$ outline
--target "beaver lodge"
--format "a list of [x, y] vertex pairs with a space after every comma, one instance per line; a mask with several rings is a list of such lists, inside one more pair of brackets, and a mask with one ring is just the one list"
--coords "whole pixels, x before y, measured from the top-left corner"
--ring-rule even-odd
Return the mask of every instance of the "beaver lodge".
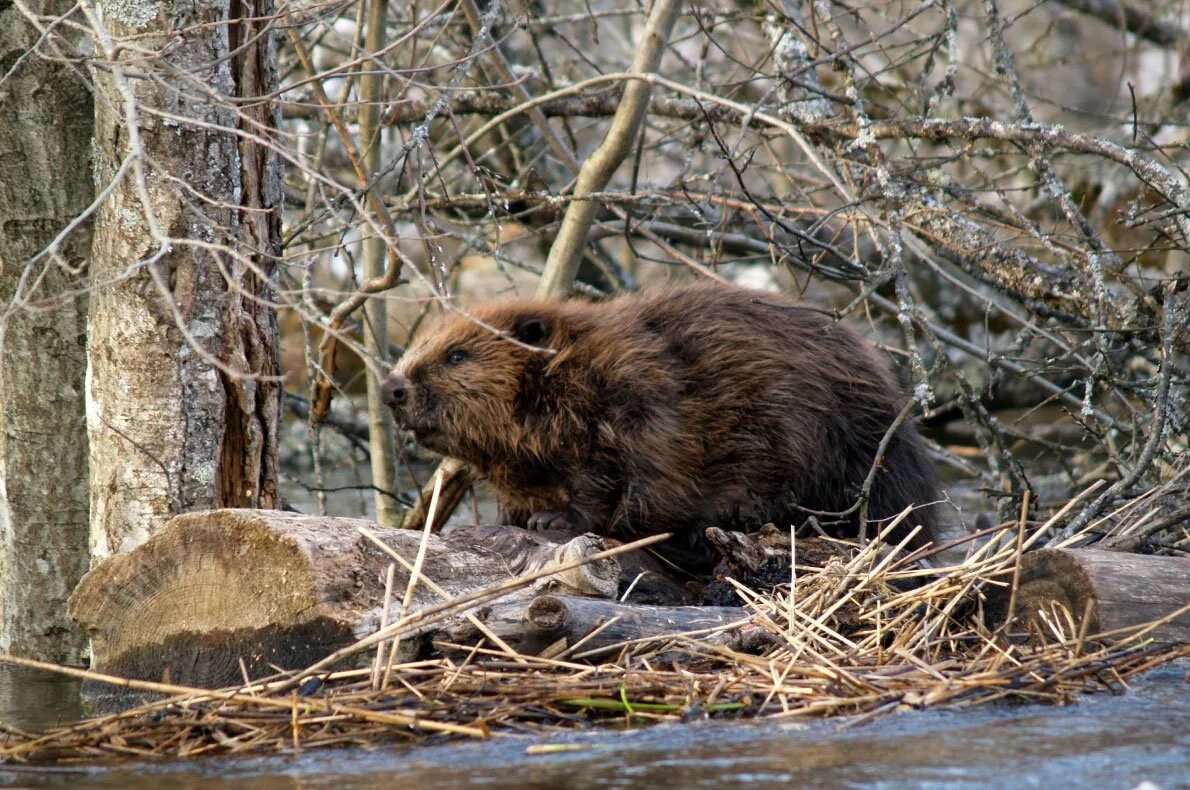
[[[94, 639], [93, 671], [56, 668], [83, 679], [94, 702], [118, 711], [38, 734], [5, 727], [0, 756], [9, 763], [280, 752], [438, 737], [487, 738], [516, 733], [548, 734], [600, 725], [635, 725], [706, 718], [772, 720], [849, 715], [854, 723], [913, 708], [970, 706], [995, 702], [1066, 704], [1087, 692], [1124, 690], [1133, 674], [1190, 654], [1190, 559], [1057, 546], [1033, 550], [1094, 487], [1043, 520], [1023, 514], [957, 546], [911, 550], [876, 539], [864, 545], [767, 529], [754, 535], [712, 534], [723, 560], [703, 598], [733, 605], [681, 605], [690, 592], [680, 581], [641, 566], [641, 542], [613, 547], [590, 534], [559, 543], [513, 528], [456, 529], [445, 534], [379, 529], [367, 522], [266, 511], [226, 510], [183, 515], [133, 553], [107, 562], [89, 574], [72, 599], [72, 614]], [[1146, 529], [1143, 502], [1113, 513], [1113, 541], [1128, 541]], [[5, 662], [46, 667], [36, 662], [5, 657]]]

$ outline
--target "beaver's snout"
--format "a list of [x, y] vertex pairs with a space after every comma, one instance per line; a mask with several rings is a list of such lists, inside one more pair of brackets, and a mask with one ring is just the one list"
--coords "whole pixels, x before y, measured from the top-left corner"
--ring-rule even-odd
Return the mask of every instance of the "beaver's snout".
[[404, 377], [394, 372], [385, 378], [382, 384], [382, 396], [385, 403], [394, 410], [404, 406], [408, 396], [408, 382]]

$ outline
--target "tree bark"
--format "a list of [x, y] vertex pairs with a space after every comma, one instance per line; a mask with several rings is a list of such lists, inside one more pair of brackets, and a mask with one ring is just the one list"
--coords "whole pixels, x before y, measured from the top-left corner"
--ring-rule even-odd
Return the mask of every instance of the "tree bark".
[[[496, 634], [525, 654], [534, 655], [562, 639], [568, 649], [577, 649], [577, 653], [592, 655], [608, 651], [627, 641], [721, 628], [748, 619], [750, 610], [735, 606], [664, 606], [624, 603], [596, 598], [550, 594], [493, 605], [483, 612], [481, 619]], [[452, 639], [473, 642], [480, 635], [471, 623], [460, 622]], [[731, 637], [720, 634], [716, 641], [726, 644]]]
[[[87, 221], [55, 243], [55, 239], [92, 201], [90, 158], [92, 115], [90, 92], [74, 68], [34, 54], [40, 32], [14, 5], [0, 10], [0, 192], [0, 605], [0, 651], [61, 663], [81, 663], [86, 641], [66, 615], [66, 598], [86, 569], [88, 523], [87, 456], [84, 405], [86, 299], [81, 292], [81, 277], [70, 270], [83, 265], [90, 232]], [[62, 25], [39, 45], [41, 51], [59, 55], [75, 35]], [[27, 4], [34, 13], [52, 15], [68, 12], [71, 4], [47, 0]]]
[[[381, 622], [387, 568], [396, 565], [388, 622], [396, 622], [409, 578], [408, 571], [357, 529], [363, 527], [412, 566], [423, 536], [410, 530], [380, 528], [368, 521], [302, 515], [278, 511], [222, 510], [179, 515], [147, 542], [128, 554], [108, 560], [87, 574], [70, 600], [71, 614], [93, 640], [93, 669], [121, 676], [157, 680], [167, 671], [173, 681], [214, 688], [242, 681], [241, 659], [251, 675], [271, 674], [270, 664], [298, 670], [377, 630]], [[421, 574], [426, 580], [415, 586], [409, 613], [443, 602], [442, 595], [457, 598], [519, 575], [587, 556], [605, 548], [601, 540], [587, 534], [558, 545], [519, 529], [476, 528], [429, 536]], [[616, 594], [620, 566], [609, 558], [540, 580], [531, 590], [511, 594], [531, 599], [535, 590], [608, 596]], [[407, 638], [401, 643], [415, 652], [420, 640]]]
[[[276, 501], [276, 438], [282, 391], [277, 377], [279, 339], [275, 309], [276, 256], [279, 245], [281, 183], [277, 157], [265, 144], [273, 134], [275, 109], [267, 97], [276, 86], [275, 51], [267, 25], [273, 14], [272, 0], [200, 0], [196, 3], [108, 4], [102, 21], [92, 15], [97, 55], [108, 67], [95, 69], [97, 174], [101, 183], [117, 182], [98, 213], [92, 261], [93, 295], [89, 323], [87, 408], [91, 471], [91, 539], [94, 560], [133, 549], [178, 512], [221, 506], [273, 506]], [[121, 179], [115, 175], [126, 158], [133, 165]], [[120, 48], [119, 40], [135, 35], [136, 47]], [[139, 77], [148, 68], [155, 79]]]

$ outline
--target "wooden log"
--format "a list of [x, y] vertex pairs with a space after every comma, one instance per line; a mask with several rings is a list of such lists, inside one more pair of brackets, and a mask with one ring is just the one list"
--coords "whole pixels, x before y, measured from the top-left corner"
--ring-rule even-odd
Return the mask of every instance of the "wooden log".
[[[271, 666], [300, 669], [377, 630], [383, 605], [385, 578], [392, 558], [357, 529], [362, 526], [412, 565], [423, 535], [408, 530], [380, 529], [372, 522], [271, 511], [235, 509], [192, 513], [175, 517], [147, 542], [130, 553], [107, 560], [85, 576], [70, 599], [70, 614], [92, 639], [94, 670], [126, 677], [159, 680], [166, 674], [174, 682], [203, 687], [218, 687], [242, 682], [241, 660], [252, 678], [272, 673]], [[595, 553], [605, 548], [601, 538], [587, 534], [558, 545], [519, 529], [487, 527], [429, 536], [422, 575], [439, 585], [448, 597], [459, 597], [506, 579]], [[545, 591], [614, 596], [621, 571], [615, 560], [604, 560], [540, 580], [519, 595], [530, 597]], [[389, 621], [395, 621], [410, 575], [397, 565]], [[442, 597], [423, 583], [416, 586], [410, 611], [441, 603]], [[413, 651], [422, 640], [405, 638], [401, 645]]]
[[[1039, 612], [1049, 615], [1055, 603], [1063, 606], [1074, 619], [1075, 626], [1092, 639], [1097, 635], [1129, 629], [1166, 618], [1171, 618], [1147, 634], [1160, 643], [1190, 643], [1190, 558], [1143, 555], [1087, 549], [1045, 549], [1025, 554], [1022, 558], [1014, 607], [1014, 631], [1044, 629], [1041, 633], [1052, 634], [1041, 622]], [[1007, 586], [991, 593], [986, 611], [991, 624], [1004, 623], [1012, 593]]]
[[[601, 650], [630, 640], [714, 629], [747, 619], [750, 613], [742, 607], [696, 606], [664, 606], [624, 603], [609, 600], [569, 595], [550, 594], [494, 604], [478, 612], [480, 618], [493, 632], [525, 654], [534, 655], [563, 639], [569, 648], [583, 640], [579, 653]], [[465, 643], [473, 641], [479, 634], [472, 624], [462, 622], [442, 635], [453, 641]], [[724, 635], [718, 641], [725, 644], [731, 636]]]

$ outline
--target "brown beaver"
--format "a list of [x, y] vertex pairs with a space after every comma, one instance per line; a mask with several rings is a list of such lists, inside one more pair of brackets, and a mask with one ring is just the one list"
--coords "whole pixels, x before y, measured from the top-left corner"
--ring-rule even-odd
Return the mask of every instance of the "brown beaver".
[[[489, 303], [465, 315], [451, 314], [413, 343], [384, 382], [397, 423], [411, 429], [420, 445], [463, 461], [494, 486], [507, 522], [532, 528], [561, 527], [626, 538], [672, 531], [676, 536], [665, 553], [694, 573], [710, 570], [711, 555], [702, 537], [708, 526], [801, 525], [810, 513], [840, 513], [852, 506], [873, 463], [879, 463], [868, 506], [869, 520], [890, 519], [909, 505], [919, 506], [911, 520], [933, 534], [940, 488], [919, 436], [908, 422], [893, 436], [880, 460], [875, 452], [904, 402], [887, 363], [850, 329], [778, 295], [707, 283], [635, 292], [603, 302], [514, 300]], [[855, 518], [835, 519], [837, 531], [854, 533]]]

